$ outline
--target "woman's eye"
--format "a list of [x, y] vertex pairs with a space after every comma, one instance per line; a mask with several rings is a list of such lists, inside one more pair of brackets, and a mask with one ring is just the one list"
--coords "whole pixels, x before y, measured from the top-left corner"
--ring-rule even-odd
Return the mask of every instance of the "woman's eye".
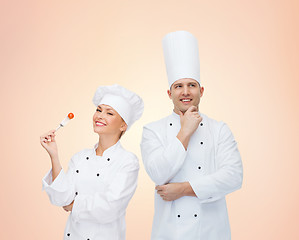
[[96, 111], [101, 112], [101, 110], [100, 109], [96, 109]]
[[106, 113], [109, 115], [113, 116], [113, 114], [111, 113]]

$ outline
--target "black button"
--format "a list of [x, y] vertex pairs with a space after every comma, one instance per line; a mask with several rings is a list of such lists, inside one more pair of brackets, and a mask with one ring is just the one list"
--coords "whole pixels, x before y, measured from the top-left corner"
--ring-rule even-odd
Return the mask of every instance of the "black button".
[[177, 216], [180, 217], [180, 215]]
[[107, 161], [110, 161], [110, 158], [107, 158]]
[[70, 236], [70, 233], [67, 233], [67, 236]]
[[101, 174], [97, 173], [97, 177], [98, 176]]
[[170, 126], [172, 126], [172, 123], [170, 123]]
[[79, 170], [76, 170], [77, 173], [79, 173]]
[[89, 160], [89, 157], [86, 157], [86, 160]]
[[201, 169], [201, 166], [198, 166], [198, 169]]
[[200, 142], [200, 144], [203, 144], [203, 142]]
[[203, 126], [203, 123], [200, 123], [200, 126]]
[[197, 217], [197, 214], [194, 214], [194, 217]]
[[75, 195], [78, 195], [78, 192], [75, 192]]

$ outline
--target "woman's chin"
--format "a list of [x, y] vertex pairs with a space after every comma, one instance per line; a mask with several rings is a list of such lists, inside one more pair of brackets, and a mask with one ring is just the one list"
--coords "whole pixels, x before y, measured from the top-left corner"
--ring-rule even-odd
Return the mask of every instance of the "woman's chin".
[[95, 133], [100, 134], [105, 134], [106, 131], [104, 129], [97, 127], [95, 127], [94, 130]]

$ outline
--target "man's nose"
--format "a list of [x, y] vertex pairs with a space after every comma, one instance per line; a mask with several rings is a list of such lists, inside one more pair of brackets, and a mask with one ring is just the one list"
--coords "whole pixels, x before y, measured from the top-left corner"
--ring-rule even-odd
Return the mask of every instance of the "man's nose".
[[189, 90], [187, 86], [184, 86], [183, 89], [183, 95], [186, 95], [184, 96], [189, 95]]

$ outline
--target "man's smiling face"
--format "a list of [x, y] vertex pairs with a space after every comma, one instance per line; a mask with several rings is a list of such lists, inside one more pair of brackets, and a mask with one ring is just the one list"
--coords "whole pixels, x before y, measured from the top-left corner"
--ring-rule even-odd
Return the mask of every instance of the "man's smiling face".
[[189, 78], [185, 78], [177, 80], [173, 83], [170, 89], [171, 90], [167, 90], [168, 95], [170, 99], [172, 99], [174, 106], [174, 113], [175, 111], [178, 115], [180, 110], [183, 113], [187, 111], [189, 107], [194, 106], [198, 107], [201, 98], [203, 94], [204, 88], [200, 86], [198, 82], [196, 80]]

